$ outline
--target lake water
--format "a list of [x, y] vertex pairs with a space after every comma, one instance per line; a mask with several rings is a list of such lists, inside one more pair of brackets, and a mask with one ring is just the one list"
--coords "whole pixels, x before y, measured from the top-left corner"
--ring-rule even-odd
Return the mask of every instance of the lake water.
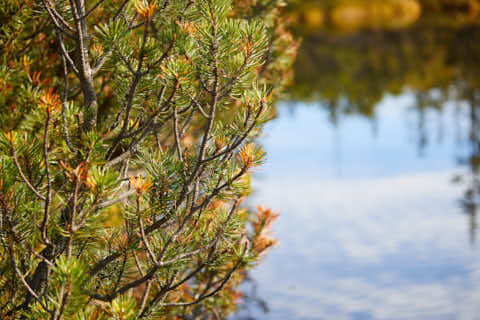
[[245, 285], [246, 299], [235, 319], [480, 319], [480, 259], [475, 241], [477, 192], [478, 184], [474, 160], [479, 148], [471, 115], [473, 106], [461, 100], [447, 101], [442, 104], [441, 112], [429, 109], [418, 111], [416, 94], [405, 89], [402, 94], [394, 96], [386, 94], [376, 106], [374, 116], [369, 118], [356, 114], [342, 116], [333, 124], [328, 108], [320, 103], [281, 103], [278, 107], [279, 116], [267, 126], [261, 141], [268, 155], [267, 163], [254, 179], [254, 195], [250, 203], [279, 209], [281, 215], [274, 228], [279, 244], [251, 274], [252, 280]]

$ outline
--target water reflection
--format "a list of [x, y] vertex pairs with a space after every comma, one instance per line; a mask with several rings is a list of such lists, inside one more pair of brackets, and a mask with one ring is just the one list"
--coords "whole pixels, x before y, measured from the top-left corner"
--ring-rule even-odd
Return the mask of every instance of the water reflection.
[[[413, 94], [415, 98], [412, 108], [417, 118], [417, 126], [410, 129], [416, 133], [418, 153], [421, 157], [428, 142], [427, 123], [425, 116], [427, 110], [437, 110], [440, 114], [448, 103], [456, 103], [456, 113], [454, 118], [458, 120], [462, 102], [466, 105], [468, 116], [469, 137], [457, 137], [458, 143], [468, 144], [468, 154], [458, 157], [459, 163], [468, 165], [470, 173], [455, 177], [455, 182], [464, 182], [466, 190], [461, 202], [465, 212], [471, 217], [471, 240], [474, 241], [476, 227], [475, 216], [480, 193], [479, 178], [480, 162], [479, 141], [480, 117], [479, 113], [480, 83], [478, 76], [480, 69], [480, 44], [475, 40], [480, 34], [480, 27], [476, 25], [463, 25], [454, 27], [428, 23], [419, 23], [407, 29], [394, 31], [377, 30], [373, 31], [366, 30], [341, 37], [324, 32], [306, 34], [296, 68], [296, 85], [292, 91], [292, 96], [302, 101], [317, 101], [328, 110], [332, 122], [337, 123], [339, 115], [360, 114], [372, 119], [375, 128], [376, 122], [375, 113], [380, 101], [387, 95], [392, 94], [397, 95], [407, 90]], [[441, 142], [443, 134], [441, 120], [438, 124], [438, 137]], [[456, 123], [457, 132], [462, 128]]]
[[[258, 295], [267, 301], [270, 310], [267, 314], [255, 305], [239, 316], [260, 319], [477, 319], [480, 312], [480, 262], [475, 244], [478, 207], [480, 203], [480, 92], [480, 44], [474, 40], [480, 36], [480, 29], [474, 26], [449, 29], [417, 25], [407, 31], [367, 31], [342, 37], [318, 34], [305, 38], [297, 67], [297, 81], [291, 97], [302, 102], [284, 103], [279, 106], [279, 118], [268, 127], [263, 142], [269, 155], [269, 163], [256, 179], [255, 201], [283, 210], [276, 229], [281, 244], [251, 276], [258, 284]], [[460, 212], [468, 216], [467, 227]]]
[[459, 158], [459, 162], [468, 166], [468, 172], [463, 175], [456, 176], [454, 181], [460, 184], [464, 185], [465, 191], [461, 204], [465, 212], [470, 218], [470, 237], [472, 244], [475, 242], [477, 223], [476, 219], [477, 215], [477, 209], [480, 197], [480, 140], [479, 135], [480, 123], [479, 106], [475, 98], [475, 94], [470, 96], [469, 107], [469, 119], [468, 152], [466, 156]]
[[[259, 282], [259, 295], [267, 300], [272, 311], [266, 315], [256, 314], [260, 319], [333, 319], [355, 319], [368, 312], [373, 319], [438, 319], [443, 316], [452, 318], [463, 307], [475, 307], [475, 304], [458, 306], [458, 297], [467, 297], [475, 292], [472, 279], [477, 263], [476, 254], [468, 245], [468, 236], [456, 202], [463, 192], [449, 181], [458, 172], [452, 160], [452, 143], [426, 147], [425, 156], [420, 159], [408, 139], [406, 130], [411, 99], [408, 95], [399, 99], [390, 98], [379, 111], [377, 118], [379, 122], [378, 137], [372, 137], [368, 121], [353, 117], [345, 120], [335, 129], [326, 125], [327, 115], [311, 107], [297, 107], [295, 118], [281, 118], [273, 124], [265, 141], [271, 161], [257, 181], [257, 200], [282, 209], [282, 216], [276, 229], [282, 244], [252, 276]], [[331, 154], [332, 148], [337, 141], [341, 139], [342, 169], [338, 170], [337, 156]], [[396, 317], [396, 313], [404, 312], [409, 311], [406, 316]], [[279, 110], [284, 115], [289, 107], [285, 106]], [[446, 126], [447, 136], [454, 130]]]

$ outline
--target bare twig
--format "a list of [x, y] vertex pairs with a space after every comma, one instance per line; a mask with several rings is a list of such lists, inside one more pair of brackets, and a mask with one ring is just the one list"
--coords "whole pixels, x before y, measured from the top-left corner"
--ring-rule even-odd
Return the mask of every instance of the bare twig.
[[92, 12], [102, 4], [105, 0], [99, 0], [92, 8], [87, 11], [85, 15], [80, 18], [84, 19], [89, 16]]
[[41, 225], [42, 239], [45, 243], [48, 243], [47, 234], [47, 225], [49, 217], [49, 211], [51, 196], [51, 192], [52, 190], [49, 163], [49, 150], [48, 146], [49, 132], [50, 120], [51, 116], [49, 108], [47, 106], [47, 118], [45, 122], [44, 132], [43, 149], [43, 153], [45, 169], [47, 182], [47, 191], [45, 199], [44, 214], [43, 220]]
[[141, 200], [140, 196], [137, 196], [137, 212], [139, 225], [141, 237], [143, 243], [145, 247], [150, 258], [154, 264], [158, 263], [154, 253], [152, 250], [147, 238], [144, 227], [143, 221], [143, 217], [139, 214], [140, 206], [140, 200]]
[[[38, 301], [42, 308], [51, 314], [54, 312], [48, 308], [42, 301], [37, 294], [26, 281], [24, 276], [18, 268], [13, 251], [13, 244], [11, 243], [8, 247], [8, 248], [10, 255], [10, 259], [14, 270], [17, 275], [22, 283], [33, 298], [37, 301]], [[4, 246], [5, 247], [7, 247], [3, 240], [3, 238], [0, 238], [1, 239]]]
[[221, 282], [219, 286], [212, 291], [208, 293], [205, 292], [204, 294], [200, 295], [200, 297], [195, 300], [190, 302], [180, 303], [164, 303], [160, 305], [163, 306], [188, 306], [199, 303], [200, 302], [205, 299], [214, 295], [221, 290], [228, 281], [233, 273], [238, 269], [243, 260], [240, 258], [234, 266], [227, 274]]
[[107, 200], [98, 204], [95, 208], [96, 209], [102, 209], [113, 205], [122, 201], [135, 194], [135, 190], [129, 190], [120, 195], [115, 196], [115, 198], [110, 200]]
[[175, 107], [174, 106], [173, 115], [174, 134], [175, 140], [175, 145], [177, 152], [178, 157], [181, 163], [183, 163], [183, 158], [181, 146], [179, 131], [178, 127], [178, 123], [177, 108]]
[[[62, 60], [64, 75], [64, 92], [62, 104], [62, 127], [64, 134], [64, 139], [66, 143], [68, 148], [75, 154], [77, 153], [70, 140], [69, 134], [68, 123], [66, 117], [66, 106], [68, 98], [68, 92], [69, 88], [68, 79], [68, 72], [66, 60], [65, 55], [62, 54]], [[59, 43], [63, 41], [62, 37], [57, 31], [57, 35], [59, 39]]]
[[57, 29], [68, 36], [73, 39], [77, 39], [76, 34], [75, 36], [75, 31], [68, 23], [55, 9], [53, 4], [49, 1], [43, 0], [43, 4], [49, 15], [51, 19], [55, 25]]
[[16, 151], [15, 151], [12, 146], [11, 151], [11, 155], [14, 161], [14, 163], [20, 176], [30, 190], [39, 198], [44, 201], [47, 199], [36, 189], [33, 186], [28, 180], [25, 176], [23, 172], [16, 156]]

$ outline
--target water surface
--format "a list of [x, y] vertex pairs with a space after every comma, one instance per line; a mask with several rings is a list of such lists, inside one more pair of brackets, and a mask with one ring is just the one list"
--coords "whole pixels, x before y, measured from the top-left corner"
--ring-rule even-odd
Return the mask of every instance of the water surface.
[[480, 319], [480, 264], [477, 239], [477, 207], [480, 201], [480, 25], [463, 22], [453, 16], [448, 23], [424, 18], [404, 29], [373, 28], [347, 33], [300, 27], [303, 38], [295, 69], [295, 82], [287, 100], [278, 105], [278, 117], [266, 126], [261, 142], [268, 154], [267, 164], [253, 179], [255, 193], [250, 203], [277, 208], [282, 214], [274, 227], [279, 244], [250, 276], [252, 280], [245, 285], [245, 304], [236, 317], [240, 319], [401, 319]]
[[[280, 240], [278, 247], [271, 251], [266, 260], [250, 274], [257, 287], [256, 295], [265, 300], [269, 311], [265, 313], [258, 303], [250, 301], [238, 317], [261, 319], [480, 319], [480, 262], [474, 241], [475, 215], [465, 211], [477, 202], [468, 195], [473, 175], [470, 166], [459, 164], [459, 159], [469, 158], [473, 143], [468, 143], [471, 125], [468, 103], [445, 103], [441, 113], [432, 109], [420, 115], [413, 108], [416, 96], [407, 90], [397, 96], [386, 95], [376, 107], [374, 121], [359, 115], [344, 116], [336, 125], [331, 123], [329, 112], [318, 103], [284, 103], [279, 106], [279, 117], [266, 128], [262, 142], [268, 154], [267, 163], [254, 180], [255, 193], [252, 202], [280, 209], [281, 216], [275, 226], [276, 235]], [[420, 131], [418, 125], [420, 120], [426, 123]]]

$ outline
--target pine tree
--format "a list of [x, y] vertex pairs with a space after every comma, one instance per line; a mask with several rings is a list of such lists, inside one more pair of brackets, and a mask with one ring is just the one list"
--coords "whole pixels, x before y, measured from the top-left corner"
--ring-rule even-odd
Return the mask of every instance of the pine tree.
[[233, 310], [240, 295], [238, 287], [246, 270], [252, 267], [275, 242], [269, 231], [277, 213], [259, 206], [255, 213], [240, 205], [250, 192], [249, 174], [264, 161], [264, 153], [254, 142], [264, 124], [274, 116], [272, 104], [288, 80], [297, 45], [285, 28], [285, 22], [280, 16], [282, 1], [176, 0], [101, 0], [87, 4], [84, 0], [60, 0], [26, 1], [4, 0], [0, 9], [0, 50], [3, 59], [0, 69], [0, 210], [0, 319], [146, 319], [223, 317]]

